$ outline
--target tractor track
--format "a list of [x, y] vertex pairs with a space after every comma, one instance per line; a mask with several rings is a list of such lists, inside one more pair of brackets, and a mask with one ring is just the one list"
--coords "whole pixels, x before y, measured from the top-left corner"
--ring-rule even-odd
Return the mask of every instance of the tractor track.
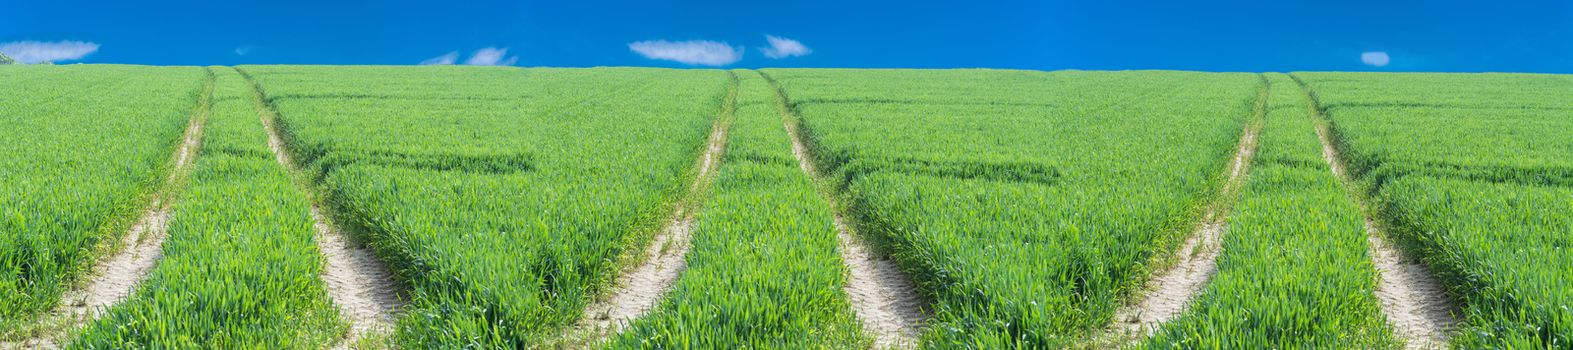
[[314, 237], [326, 263], [320, 276], [341, 316], [351, 324], [349, 334], [334, 348], [343, 349], [372, 334], [391, 332], [395, 314], [404, 307], [400, 292], [401, 288], [392, 274], [368, 247], [354, 243], [336, 224], [324, 209], [319, 196], [311, 195], [312, 189], [291, 156], [277, 126], [278, 113], [265, 102], [265, 92], [249, 73], [237, 69], [254, 91], [253, 102], [268, 136], [268, 145], [278, 163], [292, 174], [298, 187], [310, 200], [310, 214], [315, 232]]
[[1175, 264], [1150, 279], [1144, 288], [1147, 293], [1136, 303], [1122, 307], [1116, 311], [1112, 328], [1101, 339], [1109, 339], [1133, 341], [1147, 336], [1163, 324], [1179, 316], [1217, 272], [1217, 260], [1222, 251], [1222, 240], [1227, 228], [1227, 221], [1230, 207], [1243, 186], [1256, 151], [1258, 135], [1263, 127], [1268, 108], [1267, 100], [1272, 86], [1263, 78], [1253, 110], [1253, 119], [1247, 120], [1225, 181], [1216, 200], [1207, 207], [1195, 230], [1172, 256]]
[[667, 223], [643, 250], [641, 263], [625, 269], [620, 275], [606, 298], [597, 300], [586, 308], [586, 314], [575, 327], [577, 335], [588, 335], [597, 339], [619, 332], [631, 322], [653, 310], [662, 296], [669, 290], [686, 268], [686, 256], [691, 247], [691, 236], [700, 204], [709, 187], [714, 181], [724, 153], [729, 129], [735, 114], [738, 94], [738, 82], [733, 74], [720, 114], [713, 123], [704, 151], [696, 162], [696, 172], [688, 187], [687, 196], [675, 205]]
[[1449, 333], [1457, 322], [1452, 315], [1455, 310], [1442, 285], [1426, 265], [1407, 256], [1387, 241], [1383, 228], [1372, 218], [1369, 202], [1354, 186], [1354, 180], [1346, 169], [1346, 164], [1332, 133], [1331, 122], [1326, 116], [1315, 94], [1299, 76], [1289, 75], [1306, 95], [1306, 105], [1315, 125], [1316, 133], [1321, 143], [1323, 156], [1333, 174], [1338, 178], [1352, 198], [1362, 210], [1368, 241], [1368, 253], [1379, 276], [1375, 292], [1383, 314], [1395, 331], [1406, 343], [1406, 349], [1444, 349], [1449, 342]]
[[[96, 318], [111, 307], [128, 298], [157, 265], [162, 257], [162, 247], [166, 237], [174, 202], [184, 179], [190, 173], [195, 159], [200, 149], [204, 126], [211, 112], [215, 80], [209, 69], [197, 105], [190, 116], [179, 146], [172, 156], [172, 166], [159, 190], [154, 193], [140, 216], [118, 242], [119, 249], [106, 259], [99, 260], [90, 272], [89, 277], [80, 288], [72, 288], [65, 293], [49, 317], [62, 325], [59, 330], [75, 329]], [[58, 334], [37, 334], [16, 344], [0, 344], [0, 348], [54, 349], [60, 347], [56, 337], [69, 332]]]
[[[918, 333], [928, 317], [922, 309], [923, 301], [910, 279], [895, 262], [878, 256], [858, 237], [854, 235], [838, 209], [834, 212], [833, 224], [837, 231], [838, 245], [842, 260], [849, 273], [844, 289], [857, 317], [862, 323], [865, 331], [874, 336], [876, 348], [911, 348], [916, 346]], [[773, 77], [759, 72], [776, 90], [779, 110], [783, 117], [784, 126], [792, 142], [792, 152], [802, 170], [817, 182], [825, 181], [813, 162], [799, 129], [799, 118], [792, 109], [792, 105], [782, 86]], [[831, 208], [838, 208], [833, 195], [823, 194]]]

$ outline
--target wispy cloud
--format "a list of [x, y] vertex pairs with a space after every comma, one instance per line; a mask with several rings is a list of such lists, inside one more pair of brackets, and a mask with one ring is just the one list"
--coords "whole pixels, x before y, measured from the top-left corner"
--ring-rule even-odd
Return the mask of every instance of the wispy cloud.
[[20, 63], [29, 64], [48, 62], [75, 60], [79, 59], [97, 51], [100, 46], [96, 43], [76, 41], [42, 42], [38, 41], [18, 41], [0, 44], [0, 51]]
[[770, 45], [769, 47], [763, 47], [759, 49], [766, 57], [774, 59], [805, 56], [812, 52], [810, 49], [797, 40], [769, 35], [765, 36]]
[[722, 66], [738, 62], [743, 56], [743, 49], [734, 47], [724, 42], [702, 40], [680, 41], [653, 40], [651, 41], [639, 41], [628, 44], [629, 49], [649, 59], [672, 61], [690, 65]]
[[469, 65], [493, 66], [500, 65], [510, 66], [516, 63], [518, 59], [516, 56], [512, 57], [507, 56], [508, 48], [487, 47], [478, 50], [473, 53], [470, 58], [463, 63]]
[[459, 55], [458, 51], [453, 51], [442, 55], [424, 60], [419, 63], [421, 65], [451, 65], [455, 63]]
[[256, 50], [256, 47], [251, 45], [244, 45], [234, 48], [234, 54], [238, 56], [244, 56], [248, 55]]
[[1386, 52], [1380, 51], [1373, 51], [1371, 52], [1365, 52], [1361, 54], [1361, 60], [1364, 64], [1376, 67], [1384, 67], [1390, 63], [1390, 57]]
[[[508, 56], [509, 48], [486, 47], [479, 49], [472, 53], [468, 59], [464, 60], [462, 64], [467, 65], [489, 66], [508, 65], [512, 65], [516, 64], [518, 60], [518, 56]], [[418, 63], [421, 65], [451, 65], [459, 63], [460, 51], [452, 51], [442, 55], [426, 59]]]

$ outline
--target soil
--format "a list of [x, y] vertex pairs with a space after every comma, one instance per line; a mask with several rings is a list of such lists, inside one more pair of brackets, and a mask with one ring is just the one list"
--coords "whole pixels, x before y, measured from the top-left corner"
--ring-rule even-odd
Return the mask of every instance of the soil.
[[[1174, 255], [1175, 265], [1150, 279], [1144, 288], [1148, 292], [1136, 305], [1128, 305], [1116, 311], [1114, 331], [1124, 336], [1144, 338], [1164, 323], [1173, 319], [1181, 313], [1217, 272], [1217, 259], [1222, 251], [1222, 237], [1226, 229], [1226, 211], [1222, 203], [1215, 203], [1205, 214], [1194, 232]], [[1225, 198], [1232, 197], [1243, 186], [1250, 161], [1254, 156], [1260, 127], [1247, 126], [1231, 164], [1231, 170], [1222, 192]]]
[[616, 289], [609, 299], [590, 305], [580, 328], [595, 332], [616, 333], [629, 323], [653, 309], [659, 300], [681, 275], [686, 266], [685, 256], [689, 249], [690, 235], [694, 221], [691, 217], [684, 217], [670, 222], [662, 232], [645, 250], [646, 261], [619, 278]]
[[[577, 327], [581, 331], [588, 331], [595, 335], [603, 335], [619, 332], [631, 322], [654, 309], [660, 298], [671, 287], [686, 268], [686, 256], [690, 248], [691, 234], [695, 221], [693, 203], [680, 203], [674, 211], [668, 224], [662, 229], [645, 249], [644, 262], [621, 274], [608, 298], [596, 301], [586, 308], [586, 315]], [[690, 193], [698, 193], [714, 179], [727, 136], [727, 119], [731, 116], [726, 116], [716, 122], [708, 139], [706, 148], [698, 163], [698, 171], [689, 187]]]
[[[1405, 340], [1407, 349], [1444, 349], [1449, 341], [1449, 332], [1455, 324], [1452, 314], [1453, 307], [1441, 284], [1425, 265], [1408, 258], [1387, 242], [1381, 229], [1368, 215], [1365, 222], [1369, 245], [1368, 250], [1379, 277], [1375, 292], [1384, 314], [1398, 336]], [[1340, 153], [1333, 145], [1330, 133], [1325, 123], [1318, 123], [1316, 130], [1323, 147], [1323, 156], [1335, 176], [1349, 184], [1350, 179], [1343, 166]], [[1320, 113], [1313, 105], [1312, 110], [1321, 119]], [[1357, 200], [1365, 208], [1364, 202]]]
[[[314, 204], [309, 208], [315, 232], [314, 238], [326, 262], [320, 277], [324, 283], [334, 304], [338, 307], [341, 317], [352, 325], [348, 334], [335, 348], [344, 349], [370, 334], [391, 331], [395, 313], [403, 307], [403, 302], [398, 293], [400, 289], [392, 275], [368, 247], [352, 244], [348, 238], [321, 209], [318, 205]], [[297, 166], [288, 153], [273, 121], [275, 116], [262, 102], [258, 93], [256, 103], [268, 136], [268, 144], [276, 159], [281, 165], [293, 172]]]
[[[140, 217], [121, 238], [119, 251], [96, 264], [82, 287], [68, 290], [51, 315], [72, 329], [92, 320], [112, 306], [129, 297], [137, 286], [156, 267], [162, 256], [162, 246], [165, 240], [172, 209], [169, 193], [156, 193]], [[201, 106], [186, 127], [180, 147], [176, 151], [172, 170], [165, 178], [166, 185], [175, 184], [188, 173], [200, 143], [208, 106]], [[37, 338], [21, 341], [29, 348], [59, 348], [52, 335], [42, 335]], [[204, 99], [211, 99], [211, 85], [204, 93]]]
[[[851, 232], [838, 213], [833, 220], [838, 233], [839, 245], [843, 263], [850, 272], [844, 290], [848, 296], [857, 317], [863, 324], [865, 332], [873, 334], [877, 348], [915, 348], [919, 329], [925, 323], [927, 316], [921, 308], [922, 300], [909, 278], [894, 262], [874, 255], [868, 247]], [[812, 176], [818, 176], [818, 171], [806, 152], [806, 148], [796, 128], [788, 120], [786, 128], [792, 141], [792, 152], [797, 159], [801, 169]], [[830, 203], [834, 207], [834, 198]]]

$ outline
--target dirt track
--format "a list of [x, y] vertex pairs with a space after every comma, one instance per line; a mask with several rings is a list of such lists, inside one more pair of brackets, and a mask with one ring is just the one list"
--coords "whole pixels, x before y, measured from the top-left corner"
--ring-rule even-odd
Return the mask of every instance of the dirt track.
[[[340, 315], [351, 324], [350, 333], [335, 349], [344, 349], [368, 334], [391, 331], [395, 313], [402, 308], [403, 302], [398, 294], [399, 288], [392, 275], [368, 247], [354, 245], [313, 199], [310, 212], [315, 232], [314, 238], [326, 261], [321, 277], [333, 302], [339, 309]], [[255, 89], [254, 102], [268, 136], [268, 146], [281, 166], [293, 173], [299, 172], [297, 166], [288, 152], [275, 124], [277, 116], [263, 101], [263, 91], [249, 75], [245, 75], [246, 79]], [[297, 184], [303, 192], [310, 193], [309, 186]]]
[[[1370, 216], [1368, 203], [1353, 189], [1352, 196], [1362, 209], [1368, 238], [1368, 252], [1379, 275], [1375, 293], [1381, 305], [1381, 309], [1399, 337], [1405, 340], [1407, 349], [1444, 349], [1449, 341], [1449, 333], [1456, 322], [1451, 313], [1455, 308], [1445, 294], [1445, 290], [1425, 265], [1407, 257], [1386, 241], [1384, 232]], [[1296, 81], [1306, 93], [1308, 110], [1316, 121], [1316, 132], [1321, 143], [1324, 160], [1329, 164], [1331, 172], [1348, 187], [1353, 181], [1344, 166], [1342, 155], [1335, 145], [1326, 117], [1322, 112], [1316, 99], [1304, 82], [1295, 77]]]
[[[596, 337], [621, 331], [628, 323], [647, 313], [655, 307], [660, 298], [678, 279], [686, 267], [686, 255], [690, 248], [691, 232], [694, 225], [698, 202], [694, 200], [678, 203], [667, 224], [644, 250], [644, 262], [621, 274], [608, 298], [596, 301], [586, 308], [586, 315], [576, 327], [581, 334], [586, 332]], [[714, 123], [704, 151], [698, 162], [697, 171], [689, 187], [689, 194], [699, 194], [713, 181], [725, 147], [728, 129], [736, 107], [737, 89], [734, 83], [729, 92], [722, 114]]]
[[[1172, 258], [1176, 261], [1173, 266], [1150, 279], [1144, 288], [1147, 292], [1137, 304], [1125, 306], [1116, 311], [1111, 337], [1132, 338], [1145, 337], [1164, 323], [1177, 317], [1190, 303], [1217, 271], [1217, 260], [1222, 251], [1222, 240], [1227, 224], [1227, 203], [1233, 199], [1242, 188], [1257, 146], [1257, 136], [1262, 126], [1248, 121], [1231, 164], [1231, 169], [1221, 191], [1220, 199], [1208, 208], [1193, 232]], [[1257, 121], [1265, 118], [1268, 86], [1260, 90], [1254, 113]]]
[[[915, 348], [917, 335], [927, 317], [921, 308], [922, 300], [910, 279], [893, 261], [876, 256], [859, 238], [852, 233], [838, 212], [834, 219], [834, 225], [838, 233], [839, 247], [843, 263], [850, 272], [844, 290], [848, 296], [857, 317], [863, 324], [865, 330], [875, 337], [875, 345], [880, 348]], [[819, 170], [815, 167], [794, 121], [797, 117], [792, 115], [787, 98], [778, 87], [778, 106], [782, 114], [787, 132], [792, 142], [792, 151], [799, 164], [801, 170], [813, 177], [819, 177]], [[826, 196], [831, 205], [835, 207], [834, 198]]]
[[[130, 296], [134, 289], [157, 265], [162, 256], [162, 246], [165, 240], [172, 209], [173, 197], [179, 184], [190, 171], [198, 153], [206, 120], [211, 112], [213, 81], [210, 76], [204, 86], [197, 106], [190, 117], [179, 146], [173, 155], [172, 169], [165, 179], [163, 190], [154, 194], [149, 204], [139, 218], [121, 238], [118, 251], [95, 264], [82, 287], [68, 290], [49, 317], [59, 320], [69, 329], [78, 327], [90, 321], [109, 308]], [[27, 348], [58, 348], [56, 334], [42, 335], [22, 342]], [[4, 349], [17, 345], [5, 344]]]

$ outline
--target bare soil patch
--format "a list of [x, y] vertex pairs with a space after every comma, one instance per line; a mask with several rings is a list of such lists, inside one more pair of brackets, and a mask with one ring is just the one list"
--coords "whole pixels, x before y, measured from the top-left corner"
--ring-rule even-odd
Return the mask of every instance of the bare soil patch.
[[1449, 332], [1456, 323], [1451, 314], [1452, 307], [1443, 288], [1426, 266], [1416, 261], [1407, 259], [1384, 239], [1374, 224], [1367, 220], [1366, 227], [1368, 233], [1369, 251], [1380, 278], [1375, 292], [1382, 305], [1382, 310], [1398, 335], [1406, 340], [1406, 349], [1445, 349], [1449, 341]]
[[593, 332], [614, 333], [619, 331], [629, 323], [653, 309], [660, 298], [681, 275], [686, 266], [685, 256], [690, 247], [690, 234], [694, 221], [693, 217], [683, 216], [670, 222], [644, 251], [645, 262], [620, 277], [610, 298], [588, 306], [586, 316], [579, 327]]

